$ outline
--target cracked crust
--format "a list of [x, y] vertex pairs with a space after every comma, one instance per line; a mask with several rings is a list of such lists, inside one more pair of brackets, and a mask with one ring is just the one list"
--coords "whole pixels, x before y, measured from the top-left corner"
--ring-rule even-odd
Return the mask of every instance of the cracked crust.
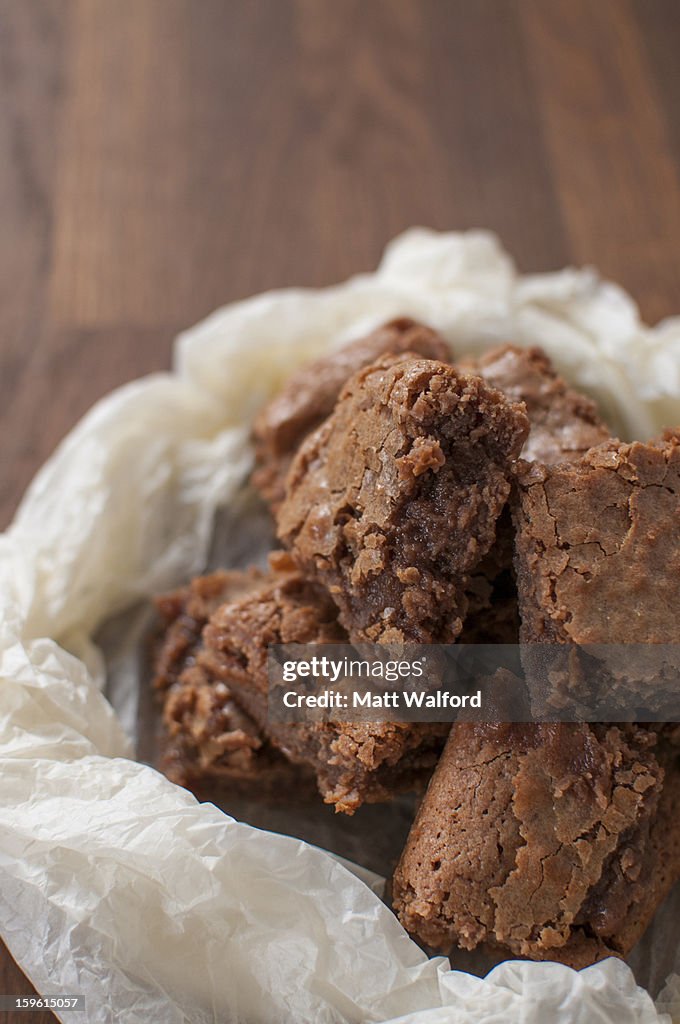
[[344, 387], [334, 413], [301, 446], [287, 480], [287, 496], [278, 514], [278, 534], [303, 570], [329, 588], [352, 641], [449, 643], [458, 637], [467, 608], [466, 580], [490, 548], [496, 536], [496, 521], [508, 497], [510, 467], [526, 438], [528, 423], [523, 406], [507, 402], [503, 395], [477, 377], [464, 375], [444, 363], [405, 356], [383, 358], [352, 377]]
[[[459, 364], [466, 372], [477, 373], [513, 401], [525, 403], [530, 423], [529, 434], [521, 453], [523, 460], [552, 464], [572, 461], [584, 455], [587, 450], [609, 439], [611, 433], [598, 415], [596, 406], [591, 400], [568, 386], [565, 380], [557, 374], [550, 360], [542, 349], [504, 345], [490, 351], [477, 359], [464, 361]], [[470, 608], [460, 640], [466, 643], [517, 643], [519, 636], [519, 615], [513, 568], [513, 532], [507, 508], [499, 522], [497, 541], [472, 577], [469, 595]]]
[[517, 470], [517, 493], [513, 511], [516, 534], [515, 560], [522, 624], [520, 636], [523, 643], [541, 641], [586, 643], [671, 643], [680, 641], [680, 546], [677, 541], [680, 526], [680, 432], [674, 431], [655, 442], [624, 444], [613, 440], [591, 450], [575, 464], [550, 467], [520, 463]]
[[264, 408], [256, 419], [253, 430], [256, 460], [256, 468], [252, 477], [253, 484], [275, 513], [284, 498], [286, 477], [295, 452], [306, 436], [331, 414], [343, 385], [351, 375], [386, 353], [415, 352], [423, 357], [448, 361], [451, 355], [447, 343], [432, 329], [409, 318], [401, 317], [383, 325], [368, 335], [342, 347], [294, 373], [279, 392]]
[[680, 858], [678, 831], [672, 824], [673, 807], [680, 793], [677, 755], [651, 731], [634, 727], [574, 725], [477, 725], [455, 724], [395, 872], [393, 889], [395, 910], [406, 928], [429, 947], [448, 952], [454, 944], [470, 950], [484, 942], [533, 959], [553, 959], [579, 968], [610, 955], [625, 956], [645, 929], [656, 907], [677, 877]]
[[[577, 968], [609, 955], [626, 955], [643, 932], [660, 901], [680, 874], [680, 835], [675, 818], [680, 782], [677, 758], [668, 729], [579, 725], [484, 726], [455, 725], [410, 837], [395, 878], [395, 905], [404, 924], [424, 942], [441, 949], [456, 943], [469, 949], [485, 941], [518, 955], [561, 960]], [[524, 643], [539, 641], [614, 644], [678, 642], [680, 592], [680, 550], [675, 542], [680, 518], [680, 439], [676, 431], [651, 444], [608, 442], [590, 450], [574, 465], [519, 464], [515, 507], [516, 563]], [[568, 650], [564, 669], [570, 692], [577, 681]]]
[[282, 643], [336, 643], [348, 640], [337, 620], [337, 609], [323, 588], [301, 575], [288, 556], [280, 552], [274, 559], [275, 568], [265, 586], [235, 602], [223, 604], [215, 611], [203, 633], [204, 645], [198, 657], [198, 665], [216, 685], [225, 684], [249, 717], [254, 720], [272, 743], [292, 761], [313, 769], [323, 800], [350, 815], [363, 803], [391, 799], [398, 790], [423, 788], [433, 770], [449, 729], [448, 724], [311, 722], [281, 723], [267, 718], [268, 675], [267, 646]]
[[602, 420], [593, 401], [569, 386], [556, 371], [546, 353], [539, 347], [523, 348], [511, 345], [504, 345], [490, 351], [478, 359], [459, 364], [467, 371], [477, 373], [494, 387], [500, 390], [512, 401], [525, 403], [530, 422], [530, 430], [521, 454], [523, 459], [551, 465], [576, 460], [593, 447], [610, 439], [612, 433]]

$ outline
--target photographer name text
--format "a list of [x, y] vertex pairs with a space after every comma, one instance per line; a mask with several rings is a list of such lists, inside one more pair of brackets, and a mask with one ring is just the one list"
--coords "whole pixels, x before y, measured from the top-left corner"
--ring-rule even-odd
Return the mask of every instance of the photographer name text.
[[348, 694], [330, 688], [314, 694], [301, 694], [296, 691], [285, 691], [281, 696], [283, 706], [290, 709], [392, 709], [481, 708], [482, 704], [481, 690], [468, 694], [458, 694], [447, 691], [401, 691], [397, 690], [376, 692], [368, 690], [363, 692], [356, 691]]

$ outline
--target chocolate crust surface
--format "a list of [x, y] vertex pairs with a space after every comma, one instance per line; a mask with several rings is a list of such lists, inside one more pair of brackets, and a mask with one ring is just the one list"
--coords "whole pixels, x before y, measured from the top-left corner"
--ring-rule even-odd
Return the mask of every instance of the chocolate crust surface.
[[656, 442], [626, 444], [613, 440], [588, 451], [578, 462], [550, 467], [537, 464], [520, 464], [517, 471], [517, 492], [513, 513], [516, 533], [515, 561], [522, 625], [521, 642], [630, 643], [678, 643], [680, 632], [680, 432], [672, 431]]
[[612, 434], [600, 417], [595, 402], [569, 386], [556, 371], [546, 353], [539, 347], [524, 348], [512, 345], [504, 345], [487, 352], [478, 359], [462, 364], [472, 372], [479, 373], [486, 381], [503, 392], [509, 400], [525, 402], [530, 422], [530, 431], [521, 454], [523, 459], [548, 464], [574, 461], [591, 448], [608, 440]]
[[287, 480], [287, 495], [278, 515], [278, 534], [304, 572], [327, 587], [340, 610], [340, 618], [352, 641], [450, 643], [459, 635], [467, 608], [466, 579], [495, 542], [496, 522], [508, 496], [510, 468], [527, 436], [528, 422], [522, 405], [508, 403], [502, 394], [475, 376], [465, 376], [444, 363], [407, 356], [385, 357], [356, 374], [346, 383], [333, 414], [302, 444]]
[[512, 955], [555, 960], [580, 968], [610, 955], [625, 956], [644, 931], [660, 901], [677, 878], [680, 865], [680, 840], [671, 812], [680, 792], [677, 753], [652, 731], [631, 726], [549, 725], [480, 725], [455, 724], [420, 809], [393, 879], [394, 907], [404, 926], [426, 945], [447, 953], [455, 944], [470, 950], [483, 943], [505, 949]]
[[252, 477], [253, 484], [274, 512], [284, 498], [286, 477], [295, 452], [306, 436], [331, 414], [343, 385], [351, 375], [386, 353], [414, 352], [424, 357], [446, 361], [451, 357], [448, 345], [434, 330], [407, 317], [401, 317], [388, 322], [367, 335], [337, 349], [295, 372], [257, 417], [253, 431], [256, 459], [256, 468]]
[[[467, 371], [480, 374], [488, 383], [499, 389], [511, 400], [525, 402], [531, 428], [521, 453], [523, 460], [540, 462], [548, 465], [576, 460], [592, 447], [609, 439], [610, 431], [600, 418], [595, 405], [590, 399], [569, 387], [564, 379], [558, 375], [546, 354], [539, 347], [525, 348], [504, 344], [473, 360], [463, 360], [460, 365]], [[467, 643], [519, 643], [519, 614], [513, 567], [513, 531], [509, 509], [505, 509], [499, 524], [496, 543], [471, 578], [470, 605], [461, 640]]]

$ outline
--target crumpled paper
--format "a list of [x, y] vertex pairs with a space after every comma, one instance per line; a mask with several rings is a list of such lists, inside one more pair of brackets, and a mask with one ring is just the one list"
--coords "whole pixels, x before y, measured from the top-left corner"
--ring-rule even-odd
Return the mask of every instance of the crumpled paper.
[[[389, 244], [378, 271], [326, 290], [272, 292], [225, 308], [177, 339], [174, 372], [148, 377], [115, 391], [91, 410], [36, 476], [0, 546], [0, 926], [6, 944], [41, 993], [85, 994], [87, 1014], [59, 1011], [64, 1022], [242, 1022], [455, 1024], [566, 1022], [636, 1024], [666, 1021], [625, 964], [611, 959], [579, 973], [555, 964], [507, 962], [482, 979], [451, 969], [444, 958], [427, 959], [367, 884], [331, 856], [294, 838], [260, 831], [231, 819], [132, 759], [132, 744], [102, 692], [104, 661], [92, 638], [99, 625], [129, 605], [187, 578], [205, 565], [215, 511], [233, 498], [252, 465], [247, 433], [254, 414], [294, 367], [396, 315], [412, 315], [438, 327], [457, 351], [476, 351], [505, 340], [544, 346], [566, 377], [596, 397], [605, 415], [623, 437], [646, 437], [680, 419], [680, 318], [647, 329], [628, 295], [590, 270], [523, 276], [489, 233], [446, 234], [414, 229]], [[672, 978], [664, 994], [664, 1009], [677, 1013], [679, 984]]]

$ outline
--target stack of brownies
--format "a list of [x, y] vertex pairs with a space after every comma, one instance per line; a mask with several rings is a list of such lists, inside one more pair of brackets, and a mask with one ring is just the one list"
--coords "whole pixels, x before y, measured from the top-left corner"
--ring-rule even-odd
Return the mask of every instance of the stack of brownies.
[[517, 955], [583, 966], [610, 954], [626, 956], [680, 871], [680, 826], [673, 821], [673, 806], [680, 789], [677, 730], [661, 725], [273, 722], [267, 719], [267, 649], [280, 643], [676, 643], [680, 636], [680, 433], [669, 432], [656, 442], [624, 444], [612, 438], [592, 402], [565, 385], [541, 350], [503, 346], [476, 360], [454, 359], [447, 343], [431, 329], [403, 318], [297, 372], [262, 412], [253, 428], [257, 462], [252, 481], [272, 510], [282, 549], [271, 554], [269, 570], [214, 572], [157, 601], [164, 627], [156, 657], [154, 684], [162, 696], [166, 743], [163, 769], [173, 780], [190, 786], [214, 779], [263, 787], [286, 771], [314, 777], [324, 799], [342, 813], [430, 783], [393, 879], [393, 905], [405, 927], [430, 949], [491, 945]]

